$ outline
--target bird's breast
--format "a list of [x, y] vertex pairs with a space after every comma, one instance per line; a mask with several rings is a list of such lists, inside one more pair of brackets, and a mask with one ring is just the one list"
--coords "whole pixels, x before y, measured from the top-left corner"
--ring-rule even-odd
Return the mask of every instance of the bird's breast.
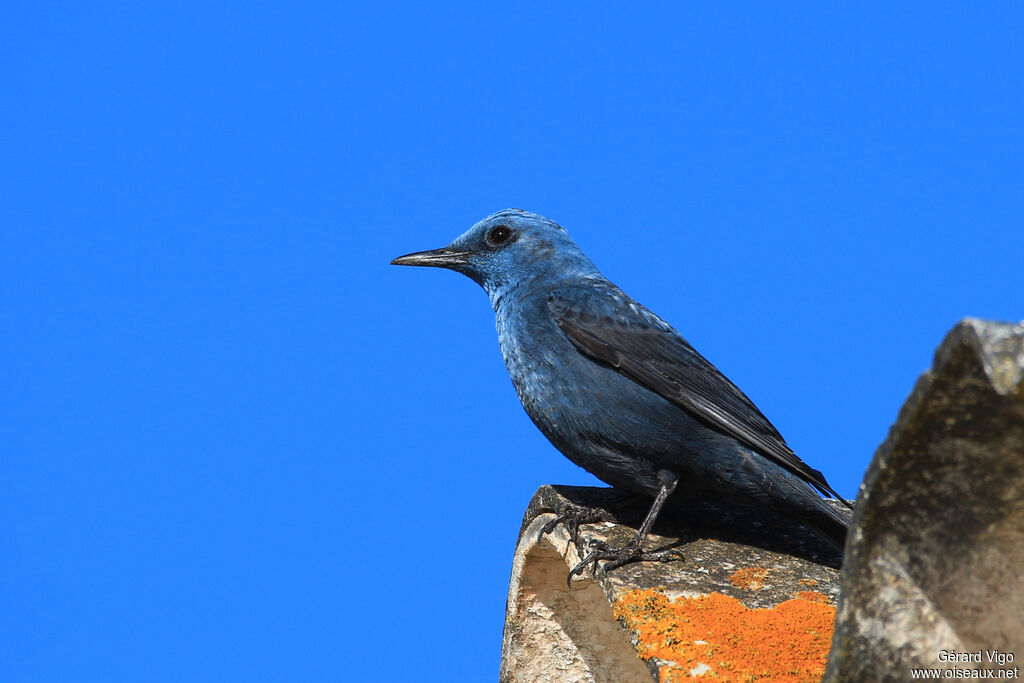
[[[507, 369], [524, 408], [543, 433], [564, 452], [568, 448], [585, 448], [591, 445], [614, 447], [615, 443], [632, 443], [631, 451], [679, 449], [679, 419], [686, 419], [679, 409], [611, 368], [582, 354], [552, 319], [541, 295], [540, 306], [522, 306], [497, 313], [497, 328], [501, 350]], [[647, 435], [646, 443], [637, 443], [637, 432]]]

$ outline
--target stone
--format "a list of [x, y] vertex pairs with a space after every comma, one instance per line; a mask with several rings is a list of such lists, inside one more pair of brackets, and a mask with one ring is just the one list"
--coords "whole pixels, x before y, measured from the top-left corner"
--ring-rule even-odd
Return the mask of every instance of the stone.
[[648, 550], [671, 548], [681, 551], [684, 561], [632, 563], [609, 572], [586, 570], [567, 585], [568, 572], [588, 550], [574, 546], [563, 524], [542, 537], [540, 529], [568, 505], [601, 508], [605, 521], [581, 526], [580, 542], [599, 541], [621, 546], [631, 540], [651, 501], [609, 488], [542, 486], [533, 497], [524, 516], [514, 560], [507, 607], [500, 678], [503, 683], [534, 681], [585, 681], [625, 683], [704, 675], [728, 677], [748, 675], [770, 676], [787, 667], [807, 667], [811, 679], [819, 679], [824, 670], [839, 589], [840, 554], [795, 521], [765, 510], [704, 502], [675, 501], [662, 512], [645, 546]]
[[[1024, 325], [966, 319], [954, 327], [936, 352], [933, 368], [920, 378], [886, 439], [876, 453], [860, 489], [842, 572], [842, 592], [825, 682], [910, 680], [912, 668], [1011, 669], [1024, 660]], [[968, 653], [972, 661], [950, 661], [951, 653]], [[1004, 655], [1003, 662], [989, 660], [996, 651]], [[1006, 661], [1007, 652], [1017, 661]]]

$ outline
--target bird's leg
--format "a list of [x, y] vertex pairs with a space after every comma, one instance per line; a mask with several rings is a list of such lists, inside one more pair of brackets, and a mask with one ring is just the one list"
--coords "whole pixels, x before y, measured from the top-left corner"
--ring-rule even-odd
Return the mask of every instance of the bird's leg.
[[647, 553], [643, 552], [643, 543], [665, 502], [674, 491], [678, 482], [678, 475], [661, 469], [659, 473], [660, 489], [650, 509], [632, 541], [624, 547], [619, 549], [610, 548], [605, 543], [595, 544], [595, 549], [590, 552], [570, 571], [568, 579], [581, 572], [589, 565], [596, 571], [598, 561], [607, 561], [603, 568], [606, 572], [633, 561], [657, 561], [664, 562], [683, 559], [681, 553], [673, 550]]

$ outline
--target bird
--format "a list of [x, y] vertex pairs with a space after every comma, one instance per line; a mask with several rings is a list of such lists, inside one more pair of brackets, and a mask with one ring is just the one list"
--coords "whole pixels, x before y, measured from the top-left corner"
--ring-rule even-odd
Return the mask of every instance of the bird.
[[[743, 504], [780, 511], [842, 550], [849, 525], [845, 517], [821, 496], [832, 496], [853, 509], [828, 483], [824, 475], [801, 460], [752, 401], [669, 324], [610, 282], [557, 222], [521, 209], [503, 209], [483, 219], [445, 247], [403, 255], [390, 261], [394, 265], [447, 268], [467, 276], [485, 289], [494, 310], [501, 354], [521, 403], [536, 427], [568, 459], [615, 488], [654, 499], [633, 540], [618, 549], [600, 543], [569, 573], [569, 580], [588, 565], [596, 569], [600, 560], [605, 571], [639, 560], [668, 560], [664, 553], [644, 552], [643, 544], [665, 502], [673, 495]], [[558, 521], [577, 515], [576, 522], [589, 521], [588, 510], [564, 511]]]

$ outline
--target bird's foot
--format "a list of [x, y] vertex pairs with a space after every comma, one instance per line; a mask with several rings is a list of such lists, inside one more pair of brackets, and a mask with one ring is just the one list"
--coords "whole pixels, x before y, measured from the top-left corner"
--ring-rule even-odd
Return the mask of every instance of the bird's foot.
[[579, 534], [581, 525], [605, 521], [607, 513], [598, 508], [592, 508], [573, 505], [567, 505], [558, 516], [550, 521], [541, 528], [539, 536], [550, 533], [559, 525], [563, 523], [573, 544], [579, 547], [580, 543], [580, 538]]
[[622, 548], [613, 548], [601, 541], [591, 540], [586, 544], [590, 551], [569, 573], [567, 582], [571, 583], [572, 577], [583, 572], [589, 565], [592, 573], [596, 574], [599, 560], [606, 562], [601, 568], [605, 573], [629, 563], [640, 561], [667, 562], [674, 561], [685, 561], [684, 555], [679, 551], [672, 549], [653, 551], [643, 551], [641, 541], [638, 537]]

